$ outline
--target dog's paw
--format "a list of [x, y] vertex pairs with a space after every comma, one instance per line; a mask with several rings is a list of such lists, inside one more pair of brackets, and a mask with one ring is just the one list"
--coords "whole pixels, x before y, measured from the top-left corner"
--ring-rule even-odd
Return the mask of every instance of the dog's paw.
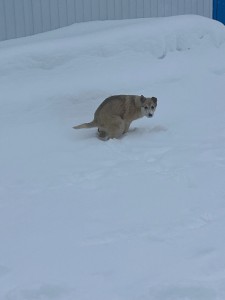
[[99, 139], [105, 141], [109, 140], [109, 138], [106, 132], [104, 131], [102, 131], [98, 129], [97, 135]]

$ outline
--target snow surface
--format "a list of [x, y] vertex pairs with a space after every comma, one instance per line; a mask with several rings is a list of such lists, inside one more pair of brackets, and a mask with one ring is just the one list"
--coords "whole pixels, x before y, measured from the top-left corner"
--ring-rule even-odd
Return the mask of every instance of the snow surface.
[[[216, 21], [196, 16], [182, 16], [167, 18], [95, 22], [79, 24], [47, 33], [0, 43], [0, 300], [225, 300], [225, 294], [225, 112], [225, 27]], [[74, 131], [71, 126], [92, 120], [95, 109], [107, 97], [116, 94], [140, 94], [158, 97], [157, 111], [152, 119], [143, 118], [132, 123], [130, 131], [121, 139], [104, 142], [97, 139], [95, 129]]]

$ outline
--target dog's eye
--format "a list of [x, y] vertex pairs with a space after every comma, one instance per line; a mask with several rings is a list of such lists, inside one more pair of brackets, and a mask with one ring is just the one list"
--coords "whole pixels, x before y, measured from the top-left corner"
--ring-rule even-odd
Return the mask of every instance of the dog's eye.
[[156, 108], [153, 106], [151, 106], [151, 109], [154, 110]]
[[146, 111], [148, 108], [148, 106], [143, 107], [145, 108]]

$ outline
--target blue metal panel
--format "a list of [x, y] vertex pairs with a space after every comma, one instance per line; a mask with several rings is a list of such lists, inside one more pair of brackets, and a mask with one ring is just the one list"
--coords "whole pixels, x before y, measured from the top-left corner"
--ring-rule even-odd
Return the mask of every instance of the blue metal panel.
[[122, 4], [121, 0], [114, 0], [115, 2], [114, 1], [115, 5], [115, 19], [122, 19]]
[[213, 18], [225, 24], [225, 0], [214, 0], [213, 9]]
[[148, 0], [144, 0], [144, 17], [148, 17], [152, 14], [150, 14], [151, 10], [151, 2]]
[[34, 27], [34, 33], [39, 33], [43, 32], [43, 23], [42, 10], [41, 1], [39, 0], [32, 0], [32, 15]]
[[94, 20], [121, 19], [125, 19], [141, 17], [159, 17], [183, 14], [197, 14], [209, 17], [212, 17], [212, 7], [214, 2], [214, 18], [215, 18], [225, 23], [225, 0], [4, 0], [0, 0], [0, 41], [3, 40], [32, 34], [54, 29], [68, 25], [73, 23]]
[[136, 5], [137, 17], [139, 18], [143, 18], [144, 16], [144, 2], [143, 0], [139, 0], [138, 3], [136, 1]]
[[7, 39], [6, 30], [6, 21], [5, 17], [6, 19], [5, 12], [5, 5], [3, 1], [1, 0], [0, 1], [0, 41], [3, 40]]
[[151, 17], [157, 17], [158, 12], [158, 8], [157, 1], [151, 0], [151, 4], [150, 2], [151, 6], [151, 10], [150, 11], [151, 13]]
[[100, 0], [99, 0], [95, 3], [91, 3], [92, 15], [92, 20], [103, 20], [105, 19], [105, 15], [107, 15], [107, 2], [105, 1], [101, 1], [101, 2], [100, 4]]
[[49, 0], [41, 0], [41, 5], [42, 19], [42, 23], [43, 31], [46, 31], [51, 30], [51, 19], [50, 8], [50, 4]]
[[34, 30], [33, 17], [32, 4], [30, 0], [25, 0], [23, 1], [24, 9], [24, 14], [25, 30], [25, 36], [34, 34]]
[[15, 13], [15, 7], [14, 3], [16, 3], [12, 0], [7, 0], [9, 1], [4, 1], [4, 5], [5, 19], [5, 23], [6, 33], [7, 39], [16, 38], [16, 30]]
[[92, 19], [92, 4], [91, 0], [83, 0], [83, 14], [84, 20], [82, 21], [91, 21]]
[[67, 0], [67, 7], [68, 21], [68, 25], [75, 23], [76, 20], [75, 15], [75, 1], [73, 0]]
[[122, 3], [122, 18], [125, 19], [129, 19], [130, 17], [129, 5], [129, 1], [127, 0], [123, 0]]
[[60, 27], [63, 27], [68, 25], [68, 16], [67, 5], [68, 3], [63, 0], [58, 0], [58, 2], [59, 22]]
[[51, 27], [52, 29], [56, 29], [60, 27], [59, 18], [59, 10], [58, 1], [56, 0], [50, 0], [50, 19]]
[[107, 5], [107, 18], [111, 20], [115, 18], [115, 4], [113, 0], [103, 0], [106, 1]]
[[84, 4], [83, 0], [75, 0], [75, 16], [76, 22], [80, 22], [84, 21], [85, 17], [84, 19]]
[[15, 21], [16, 33], [16, 37], [20, 37], [25, 36], [25, 24], [24, 7], [24, 3], [20, 4], [20, 3], [16, 1], [14, 2], [15, 8]]
[[132, 0], [130, 1], [129, 2], [129, 8], [130, 18], [137, 18], [137, 4], [136, 0]]

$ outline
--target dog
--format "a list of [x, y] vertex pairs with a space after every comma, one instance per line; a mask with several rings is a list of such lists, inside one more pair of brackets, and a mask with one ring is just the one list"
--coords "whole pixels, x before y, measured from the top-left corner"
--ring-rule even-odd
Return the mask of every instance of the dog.
[[112, 139], [114, 138], [118, 139], [129, 130], [131, 122], [137, 119], [145, 116], [149, 118], [153, 116], [157, 106], [157, 98], [155, 97], [147, 98], [142, 95], [141, 96], [133, 95], [115, 95], [107, 98], [102, 102], [95, 112], [94, 116], [94, 120], [91, 122], [72, 127], [75, 129], [88, 128], [98, 127], [98, 135], [99, 139], [104, 140]]

